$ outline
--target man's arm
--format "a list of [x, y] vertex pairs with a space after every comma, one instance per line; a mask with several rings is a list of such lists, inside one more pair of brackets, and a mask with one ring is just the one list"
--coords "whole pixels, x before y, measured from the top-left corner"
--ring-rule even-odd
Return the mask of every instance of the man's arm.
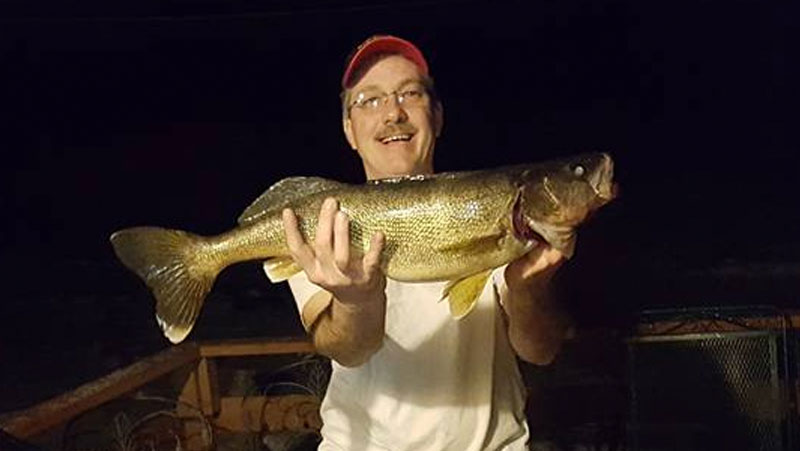
[[379, 233], [373, 237], [368, 251], [363, 258], [355, 258], [350, 255], [349, 220], [346, 214], [338, 210], [338, 204], [335, 199], [326, 199], [320, 212], [314, 244], [306, 243], [299, 230], [297, 218], [289, 208], [282, 213], [288, 247], [293, 258], [304, 270], [309, 280], [332, 294], [331, 302], [314, 321], [309, 329], [318, 352], [331, 358], [345, 366], [359, 366], [380, 348], [383, 340], [386, 302], [385, 293], [386, 279], [380, 270], [379, 261], [385, 238]]
[[327, 309], [323, 311], [311, 327], [310, 331], [316, 351], [330, 358], [345, 366], [352, 367], [359, 366], [367, 361], [381, 346], [384, 333], [385, 303], [385, 294], [382, 299], [378, 298], [361, 306], [353, 306], [340, 301], [334, 297]]
[[547, 365], [554, 360], [571, 328], [571, 320], [554, 297], [551, 288], [550, 280], [564, 259], [559, 252], [548, 247], [542, 247], [533, 251], [508, 265], [504, 274], [507, 286], [504, 308], [508, 318], [508, 337], [513, 348], [519, 357], [526, 361], [540, 365]]

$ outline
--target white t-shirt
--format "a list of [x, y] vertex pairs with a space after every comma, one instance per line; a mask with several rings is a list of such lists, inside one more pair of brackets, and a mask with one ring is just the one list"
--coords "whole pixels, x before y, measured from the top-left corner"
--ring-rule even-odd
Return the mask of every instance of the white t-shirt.
[[[333, 361], [331, 380], [321, 407], [323, 441], [319, 449], [324, 451], [431, 450], [439, 451], [526, 450], [529, 432], [524, 413], [524, 388], [514, 353], [508, 341], [499, 295], [504, 273], [500, 267], [491, 277], [472, 312], [459, 321], [451, 318], [447, 301], [438, 302], [445, 282], [423, 283], [406, 283], [388, 280], [385, 335], [382, 347], [363, 365], [353, 368], [344, 367]], [[308, 327], [327, 304], [331, 295], [320, 295], [320, 287], [310, 283], [303, 272], [288, 280], [304, 322]]]

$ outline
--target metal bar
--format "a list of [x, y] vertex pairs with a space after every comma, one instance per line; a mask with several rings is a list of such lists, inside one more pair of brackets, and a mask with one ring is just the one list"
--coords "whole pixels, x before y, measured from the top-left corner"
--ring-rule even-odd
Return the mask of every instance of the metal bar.
[[734, 332], [728, 332], [722, 333], [718, 332], [692, 333], [669, 335], [640, 336], [636, 337], [628, 338], [627, 342], [632, 343], [665, 342], [690, 341], [713, 339], [733, 339], [776, 335], [774, 332], [766, 330], [760, 331]]

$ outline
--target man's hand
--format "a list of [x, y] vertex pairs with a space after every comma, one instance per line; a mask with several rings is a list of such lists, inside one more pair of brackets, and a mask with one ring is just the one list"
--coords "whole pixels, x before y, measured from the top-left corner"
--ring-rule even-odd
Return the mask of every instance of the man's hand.
[[519, 357], [534, 364], [548, 364], [554, 359], [570, 330], [570, 320], [553, 297], [550, 288], [550, 280], [565, 259], [559, 251], [547, 246], [541, 246], [534, 249], [527, 254], [512, 262], [506, 267], [505, 278], [508, 289], [504, 307], [509, 319], [508, 334], [511, 345]]
[[333, 297], [330, 303], [309, 327], [316, 350], [345, 366], [357, 366], [362, 364], [382, 346], [384, 333], [386, 298], [385, 294], [386, 278], [380, 268], [380, 257], [385, 241], [383, 233], [377, 233], [372, 237], [369, 249], [363, 257], [350, 254], [349, 219], [345, 213], [339, 210], [337, 201], [331, 197], [323, 202], [313, 243], [307, 243], [299, 230], [297, 216], [289, 209], [283, 210], [283, 220], [287, 242], [292, 258], [302, 267], [310, 281], [331, 293]]
[[507, 267], [505, 273], [506, 281], [510, 289], [518, 289], [539, 287], [547, 284], [563, 262], [564, 258], [561, 252], [546, 245], [540, 245], [533, 249], [523, 256], [512, 262]]
[[329, 291], [342, 303], [352, 305], [363, 303], [375, 298], [385, 289], [386, 280], [380, 269], [380, 255], [384, 246], [384, 235], [379, 232], [372, 237], [368, 252], [361, 259], [351, 255], [349, 231], [349, 217], [338, 209], [338, 202], [331, 197], [323, 202], [319, 216], [315, 239], [312, 244], [306, 243], [299, 229], [297, 218], [291, 209], [283, 210], [283, 220], [287, 243], [292, 257], [303, 269], [311, 282]]

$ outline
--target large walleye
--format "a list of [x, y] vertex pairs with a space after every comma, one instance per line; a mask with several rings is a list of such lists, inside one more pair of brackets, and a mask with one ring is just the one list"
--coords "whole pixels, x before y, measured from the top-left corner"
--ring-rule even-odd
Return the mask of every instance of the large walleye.
[[358, 256], [365, 254], [374, 233], [382, 230], [386, 239], [380, 265], [387, 277], [402, 281], [449, 281], [441, 297], [448, 298], [452, 315], [459, 319], [470, 311], [493, 269], [518, 258], [545, 241], [569, 257], [575, 246], [575, 228], [592, 212], [612, 199], [612, 160], [607, 154], [596, 153], [531, 165], [512, 166], [498, 169], [393, 178], [352, 185], [315, 177], [293, 177], [276, 182], [238, 217], [239, 226], [218, 236], [204, 237], [182, 231], [150, 227], [129, 228], [113, 233], [111, 240], [118, 258], [144, 280], [155, 296], [157, 320], [167, 338], [174, 343], [183, 341], [194, 325], [203, 302], [220, 271], [231, 264], [248, 260], [265, 259], [264, 267], [273, 283], [284, 280], [301, 270], [290, 257], [284, 234], [281, 213], [284, 208], [292, 208], [297, 214], [301, 231], [307, 241], [314, 237], [321, 204], [325, 198], [334, 197], [349, 218], [352, 253]]

